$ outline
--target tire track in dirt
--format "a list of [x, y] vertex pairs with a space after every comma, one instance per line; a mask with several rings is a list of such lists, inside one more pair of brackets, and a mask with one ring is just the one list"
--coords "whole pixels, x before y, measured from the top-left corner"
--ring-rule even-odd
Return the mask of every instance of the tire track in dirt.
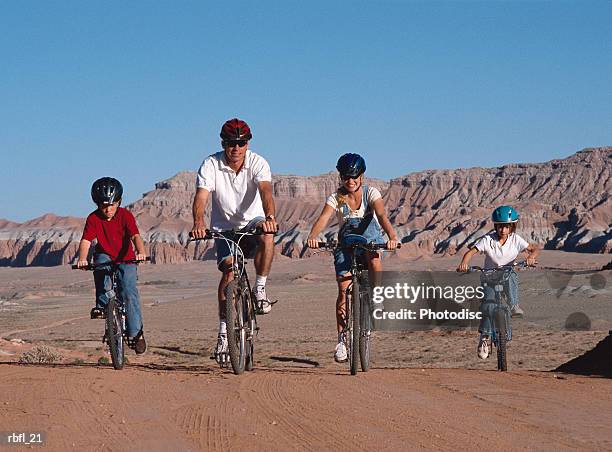
[[[332, 445], [336, 448], [360, 448], [359, 444], [346, 436], [336, 421], [342, 413], [340, 406], [336, 405], [339, 401], [321, 398], [322, 375], [309, 372], [278, 372], [262, 370], [248, 376], [252, 378], [241, 380], [239, 395], [244, 404], [255, 406], [258, 419], [263, 420], [274, 426], [275, 441], [287, 441], [287, 447], [295, 447], [296, 439], [300, 440], [300, 448], [313, 451], [328, 448]], [[323, 410], [315, 408], [323, 406], [327, 408]], [[301, 388], [309, 388], [305, 393]]]
[[55, 322], [32, 328], [28, 328], [24, 329], [14, 330], [3, 333], [2, 338], [7, 340], [11, 336], [16, 334], [33, 332], [34, 331], [39, 331], [56, 327], [64, 325], [73, 322], [77, 320], [89, 319], [89, 316], [81, 316], [79, 317], [75, 317]]

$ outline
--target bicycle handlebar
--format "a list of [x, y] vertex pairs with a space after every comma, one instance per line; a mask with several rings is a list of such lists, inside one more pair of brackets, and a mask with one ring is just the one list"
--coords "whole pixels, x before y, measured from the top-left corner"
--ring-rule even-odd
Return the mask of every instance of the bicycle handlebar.
[[152, 259], [149, 257], [147, 257], [143, 260], [133, 259], [122, 261], [112, 261], [101, 263], [96, 264], [94, 263], [90, 263], [86, 266], [82, 267], [78, 267], [77, 265], [72, 265], [71, 268], [75, 270], [77, 269], [82, 270], [95, 270], [102, 267], [123, 264], [138, 264], [144, 262], [150, 261]]
[[265, 232], [261, 226], [256, 227], [246, 231], [242, 230], [232, 230], [234, 229], [216, 231], [207, 229], [205, 229], [205, 236], [200, 238], [194, 238], [191, 230], [189, 234], [190, 241], [208, 240], [216, 238], [223, 238], [229, 235], [237, 234], [244, 235], [258, 235], [271, 234], [276, 235], [278, 231], [274, 232]]
[[[352, 245], [346, 248], [360, 248], [369, 250], [374, 251], [374, 250], [393, 251], [386, 248], [386, 243], [382, 244], [374, 243], [369, 243], [366, 245], [358, 244]], [[318, 248], [329, 249], [334, 249], [339, 247], [338, 241], [332, 240], [330, 241], [321, 241], [317, 242]], [[396, 250], [401, 248], [401, 243], [398, 242]]]
[[502, 271], [509, 270], [517, 268], [522, 268], [535, 267], [535, 265], [528, 265], [526, 261], [520, 261], [509, 265], [505, 265], [490, 269], [484, 269], [479, 266], [469, 266], [467, 272], [469, 273], [478, 271], [483, 272], [489, 272]]

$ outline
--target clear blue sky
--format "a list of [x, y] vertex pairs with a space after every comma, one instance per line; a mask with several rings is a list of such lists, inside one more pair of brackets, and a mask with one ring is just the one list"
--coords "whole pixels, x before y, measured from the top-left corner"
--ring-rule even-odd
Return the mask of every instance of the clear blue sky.
[[585, 147], [612, 144], [612, 2], [568, 1], [522, 2], [304, 1], [209, 2], [201, 1], [48, 1], [0, 1], [0, 128], [1, 176], [4, 193], [0, 200], [0, 217], [22, 222], [50, 211], [60, 215], [86, 216], [93, 208], [88, 191], [95, 178], [112, 174], [125, 184], [125, 203], [136, 200], [158, 182], [182, 170], [196, 170], [205, 156], [220, 149], [218, 132], [223, 121], [236, 115], [248, 121], [254, 132], [251, 148], [267, 157], [275, 173], [313, 175], [333, 170], [337, 157], [343, 152], [360, 152], [367, 158], [369, 175], [388, 179], [421, 169], [500, 165], [509, 162], [538, 162], [566, 156]]

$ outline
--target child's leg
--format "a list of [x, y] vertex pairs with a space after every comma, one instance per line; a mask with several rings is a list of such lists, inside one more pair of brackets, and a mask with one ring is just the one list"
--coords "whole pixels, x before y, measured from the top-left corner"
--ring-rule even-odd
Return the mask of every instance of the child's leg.
[[[94, 271], [94, 279], [96, 295], [96, 307], [104, 310], [108, 302], [108, 297], [106, 296], [106, 292], [112, 289], [112, 283], [109, 272], [111, 267], [104, 267]], [[110, 262], [111, 258], [106, 254], [96, 254], [94, 257], [94, 264], [100, 264]]]
[[482, 336], [492, 336], [492, 318], [496, 306], [495, 301], [495, 292], [493, 288], [489, 286], [485, 286], [483, 287], [485, 294], [485, 296], [480, 305], [480, 311], [482, 315], [479, 326], [479, 331]]
[[118, 284], [121, 296], [125, 304], [127, 317], [127, 333], [129, 337], [135, 337], [141, 331], [143, 327], [140, 302], [139, 292], [137, 288], [137, 266], [134, 264], [123, 264], [119, 266], [118, 279]]
[[337, 277], [338, 293], [336, 303], [336, 310], [337, 330], [339, 334], [344, 331], [345, 326], [346, 308], [346, 290], [351, 282], [351, 276], [349, 272], [347, 274]]
[[511, 271], [508, 280], [507, 280], [504, 288], [507, 295], [509, 307], [513, 308], [519, 304], [518, 275], [515, 271]]

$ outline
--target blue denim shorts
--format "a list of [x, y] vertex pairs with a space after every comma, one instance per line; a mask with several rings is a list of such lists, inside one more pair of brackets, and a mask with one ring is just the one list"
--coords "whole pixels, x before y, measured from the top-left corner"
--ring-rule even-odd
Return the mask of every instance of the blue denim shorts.
[[[225, 266], [223, 262], [227, 259], [232, 257], [233, 244], [229, 243], [222, 239], [215, 239], [215, 249], [218, 269], [222, 272]], [[244, 254], [245, 259], [251, 259], [254, 257], [260, 242], [257, 236], [249, 235], [241, 238], [239, 244]], [[265, 218], [261, 217], [255, 217], [240, 231], [245, 231], [251, 229], [255, 226], [265, 221]]]

